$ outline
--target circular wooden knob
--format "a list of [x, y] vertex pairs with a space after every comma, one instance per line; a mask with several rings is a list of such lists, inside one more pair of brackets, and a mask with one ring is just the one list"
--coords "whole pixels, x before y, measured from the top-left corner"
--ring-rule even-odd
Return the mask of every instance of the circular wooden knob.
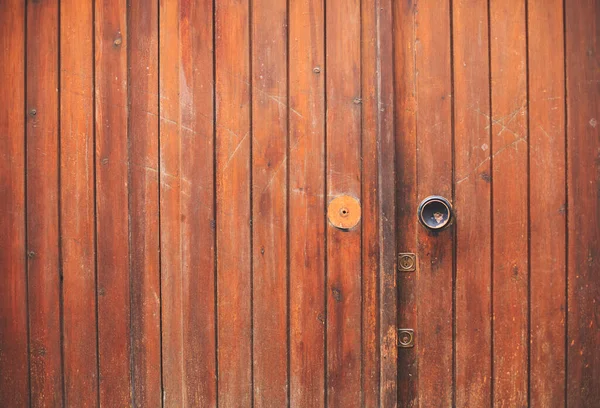
[[361, 208], [359, 200], [349, 195], [335, 197], [328, 205], [328, 217], [329, 221], [334, 227], [345, 230], [348, 230], [356, 226], [359, 222], [361, 218]]

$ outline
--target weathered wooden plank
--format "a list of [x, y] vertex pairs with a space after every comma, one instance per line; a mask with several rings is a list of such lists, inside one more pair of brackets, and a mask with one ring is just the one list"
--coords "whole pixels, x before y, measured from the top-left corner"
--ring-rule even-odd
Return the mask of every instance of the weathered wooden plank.
[[527, 8], [528, 14], [529, 115], [530, 202], [529, 207], [531, 236], [530, 245], [530, 286], [530, 402], [531, 406], [552, 406], [563, 405], [565, 400], [565, 376], [566, 260], [566, 218], [565, 161], [564, 54], [563, 1], [529, 0]]
[[29, 407], [27, 290], [25, 216], [25, 146], [24, 142], [25, 122], [23, 108], [25, 104], [25, 2], [14, 0], [0, 3], [0, 51], [0, 89], [4, 90], [0, 98], [0, 189], [3, 193], [0, 199], [0, 230], [7, 239], [0, 247], [0, 337], [0, 366], [3, 367], [0, 374], [0, 406]]
[[597, 0], [565, 1], [566, 64], [568, 188], [568, 330], [567, 403], [568, 407], [595, 406], [600, 400], [600, 338], [598, 303], [600, 298], [600, 230], [600, 186], [599, 159], [600, 143], [598, 122], [600, 89], [598, 35], [600, 11], [600, 4]]
[[29, 320], [31, 404], [35, 406], [60, 406], [63, 402], [63, 378], [61, 348], [61, 301], [59, 225], [59, 71], [59, 10], [57, 1], [27, 3], [27, 35], [26, 100], [27, 114], [26, 161], [27, 235]]
[[133, 398], [137, 406], [159, 406], [162, 400], [161, 379], [160, 280], [159, 231], [158, 142], [159, 138], [158, 99], [158, 2], [145, 3], [133, 0], [130, 4], [129, 31], [130, 46], [129, 63], [129, 92], [130, 184], [131, 262], [132, 301], [131, 308]]
[[457, 220], [456, 227], [456, 333], [455, 346], [456, 406], [491, 406], [491, 280], [491, 189], [490, 118], [488, 14], [487, 3], [473, 0], [460, 0], [453, 2], [453, 48], [454, 98], [455, 208]]
[[[417, 152], [417, 198], [419, 202], [431, 195], [440, 195], [452, 199], [452, 145], [451, 80], [450, 15], [449, 4], [432, 1], [418, 2], [418, 11], [415, 16], [416, 36], [414, 43], [416, 54], [416, 78], [417, 108], [416, 124]], [[450, 406], [452, 402], [453, 385], [452, 376], [452, 353], [453, 339], [452, 328], [453, 228], [432, 234], [419, 225], [417, 232], [418, 243], [417, 252], [418, 263], [416, 277], [417, 281], [418, 329], [415, 337], [418, 359], [419, 382], [418, 389], [421, 406]], [[416, 208], [410, 209], [414, 217]]]
[[64, 321], [63, 326], [64, 382], [65, 405], [95, 406], [98, 400], [97, 355], [96, 338], [97, 332], [96, 309], [95, 228], [94, 147], [93, 70], [94, 61], [93, 50], [93, 4], [67, 0], [61, 3], [60, 12], [60, 174], [60, 215]]
[[[377, 180], [374, 186], [378, 195], [378, 205], [377, 212], [379, 249], [379, 311], [379, 336], [377, 340], [380, 344], [380, 374], [378, 379], [380, 391], [379, 406], [390, 407], [398, 406], [398, 355], [397, 342], [398, 304], [397, 271], [396, 183], [395, 117], [394, 24], [394, 3], [390, 0], [381, 0], [375, 3], [376, 11], [377, 27], [372, 28], [377, 31], [377, 55], [373, 57], [379, 59], [374, 74], [378, 77], [377, 103], [375, 107], [377, 111], [377, 143], [374, 147], [377, 151], [378, 169], [367, 168], [363, 157], [364, 175], [375, 172]], [[366, 407], [374, 405], [365, 400]], [[367, 191], [363, 186], [363, 194]]]
[[183, 331], [181, 249], [181, 219], [180, 204], [181, 192], [186, 181], [181, 178], [180, 168], [181, 154], [181, 140], [180, 129], [181, 108], [180, 99], [181, 93], [186, 91], [180, 82], [180, 39], [179, 0], [161, 0], [159, 4], [159, 49], [160, 139], [159, 143], [160, 221], [161, 306], [162, 334], [163, 398], [172, 406], [182, 406], [184, 382], [183, 373], [184, 368], [182, 335]]
[[132, 402], [131, 363], [130, 291], [129, 258], [130, 254], [128, 197], [129, 157], [128, 153], [129, 135], [127, 129], [128, 110], [127, 55], [127, 6], [125, 0], [103, 0], [95, 2], [95, 19], [96, 151], [97, 264], [99, 375], [100, 405], [105, 406], [130, 406]]
[[[253, 375], [254, 403], [260, 406], [286, 406], [288, 393], [287, 346], [287, 209], [287, 141], [288, 100], [287, 87], [287, 17], [286, 2], [275, 0], [253, 0], [251, 4], [252, 84], [252, 243], [253, 354]], [[292, 110], [289, 115], [297, 115]]]
[[[394, 44], [394, 75], [395, 91], [394, 95], [395, 145], [396, 160], [395, 164], [396, 180], [395, 196], [396, 202], [396, 224], [398, 229], [397, 242], [397, 253], [417, 253], [417, 220], [415, 213], [417, 206], [417, 179], [416, 144], [417, 140], [416, 125], [417, 110], [416, 23], [416, 1], [396, 1], [393, 5], [394, 9], [393, 20]], [[410, 407], [418, 405], [417, 348], [403, 348], [398, 351], [398, 406]], [[418, 333], [419, 329], [417, 325], [416, 272], [399, 272], [397, 276], [398, 293], [398, 328], [412, 328]], [[382, 301], [382, 311], [384, 306]]]
[[220, 406], [249, 406], [253, 398], [252, 380], [251, 281], [252, 254], [251, 249], [251, 188], [250, 163], [251, 143], [250, 129], [251, 117], [249, 1], [225, 0], [218, 3], [216, 9], [216, 120], [217, 132], [216, 149], [217, 171], [216, 179], [217, 189], [217, 254], [218, 376], [218, 400]]
[[182, 251], [182, 284], [184, 379], [184, 406], [216, 407], [215, 282], [214, 174], [213, 167], [214, 162], [213, 43], [213, 0], [204, 0], [200, 2], [182, 1], [180, 8], [180, 69], [182, 81], [180, 97], [181, 109], [181, 177], [184, 182], [181, 187]]
[[377, 1], [361, 0], [361, 93], [362, 97], [361, 130], [362, 187], [362, 220], [361, 224], [362, 242], [361, 256], [362, 280], [362, 312], [361, 321], [362, 339], [361, 370], [362, 406], [378, 406], [380, 396], [379, 381], [380, 375], [379, 368], [380, 354], [378, 324], [379, 318], [379, 295], [377, 286], [380, 267], [379, 219], [378, 184], [378, 153], [377, 149], [378, 137], [378, 102], [379, 92], [377, 71], [378, 67], [378, 41], [377, 22], [379, 10]]
[[325, 250], [324, 246], [325, 226], [324, 202], [325, 184], [325, 132], [325, 107], [324, 2], [320, 0], [290, 1], [289, 20], [289, 110], [299, 114], [290, 114], [289, 121], [289, 237], [290, 276], [289, 280], [290, 304], [290, 405], [301, 407], [323, 407], [325, 403], [324, 355], [325, 325]]
[[528, 397], [528, 207], [528, 138], [527, 115], [526, 32], [525, 2], [521, 0], [495, 1], [490, 2], [490, 37], [492, 101], [492, 149], [493, 239], [493, 301], [493, 405], [498, 406], [526, 406]]
[[[327, 123], [326, 140], [327, 202], [341, 195], [349, 195], [361, 200], [361, 52], [361, 42], [360, 0], [327, 0], [326, 5], [326, 56], [327, 60], [326, 91], [326, 117]], [[329, 406], [358, 406], [361, 402], [361, 284], [361, 224], [348, 231], [341, 230], [328, 223], [327, 232], [327, 397]]]

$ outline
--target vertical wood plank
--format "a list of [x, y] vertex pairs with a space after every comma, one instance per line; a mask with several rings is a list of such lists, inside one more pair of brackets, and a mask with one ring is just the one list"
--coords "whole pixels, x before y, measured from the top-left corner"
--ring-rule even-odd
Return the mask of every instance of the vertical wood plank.
[[453, 3], [453, 38], [454, 106], [455, 197], [456, 227], [456, 337], [455, 341], [456, 381], [456, 406], [491, 406], [491, 202], [490, 117], [488, 15], [487, 3], [473, 0], [458, 0]]
[[[417, 114], [417, 74], [416, 55], [417, 49], [416, 32], [417, 28], [416, 19], [417, 6], [416, 1], [394, 1], [394, 81], [395, 85], [394, 102], [396, 170], [396, 224], [398, 229], [397, 244], [397, 253], [417, 253], [417, 220], [414, 213], [417, 206], [417, 167], [416, 154], [417, 130], [416, 126]], [[417, 348], [403, 348], [398, 351], [398, 406], [410, 407], [418, 405], [418, 393]], [[418, 333], [420, 329], [417, 325], [416, 272], [402, 272], [397, 275], [398, 295], [398, 328], [412, 328]]]
[[325, 111], [324, 0], [309, 0], [305, 1], [290, 1], [289, 20], [289, 111], [298, 113], [289, 116], [289, 196], [290, 278], [289, 282], [290, 298], [290, 405], [296, 407], [321, 407], [325, 405], [324, 351], [325, 329], [325, 250], [324, 246], [325, 226], [324, 202], [325, 147], [324, 143]]
[[251, 250], [250, 157], [251, 149], [250, 124], [251, 118], [249, 1], [223, 0], [216, 3], [216, 115], [217, 137], [216, 143], [217, 177], [217, 258], [218, 372], [218, 400], [220, 406], [250, 406], [253, 398], [252, 392], [251, 265]]
[[287, 375], [287, 207], [287, 121], [288, 117], [287, 98], [287, 15], [286, 2], [278, 0], [253, 0], [251, 4], [252, 86], [252, 236], [253, 260], [252, 264], [253, 334], [253, 369], [254, 405], [280, 407], [287, 405], [288, 380]]
[[[341, 195], [349, 195], [361, 199], [361, 60], [361, 40], [360, 0], [327, 0], [326, 5], [326, 49], [327, 67], [326, 84], [327, 90], [326, 129], [327, 163], [327, 196], [328, 202]], [[328, 223], [327, 232], [327, 373], [327, 388], [328, 406], [358, 406], [361, 401], [361, 291], [361, 224], [348, 231], [337, 229]]]
[[[379, 405], [386, 407], [398, 407], [398, 368], [397, 325], [398, 321], [397, 254], [396, 194], [397, 188], [396, 182], [395, 107], [394, 33], [395, 15], [394, 2], [390, 0], [380, 0], [375, 3], [377, 23], [377, 60], [376, 70], [378, 91], [376, 108], [377, 114], [377, 142], [376, 147], [378, 165], [377, 169], [368, 168], [363, 157], [364, 175], [374, 172], [378, 175], [374, 187], [378, 196], [378, 223], [379, 257], [379, 283], [379, 297], [378, 312], [380, 316], [379, 328], [380, 356], [380, 374], [379, 378], [380, 398]], [[369, 406], [374, 405], [365, 400], [365, 405]], [[367, 135], [363, 135], [364, 141]]]
[[598, 318], [598, 304], [600, 297], [600, 228], [600, 176], [599, 161], [600, 144], [598, 118], [600, 89], [598, 35], [600, 11], [600, 3], [594, 0], [575, 1], [571, 0], [565, 2], [566, 20], [566, 50], [568, 178], [568, 327], [567, 406], [572, 407], [597, 405], [600, 400], [600, 332]]
[[204, 0], [200, 2], [182, 1], [180, 9], [180, 53], [181, 91], [180, 95], [181, 109], [181, 177], [184, 181], [181, 186], [182, 256], [183, 345], [184, 363], [184, 406], [216, 407], [215, 281], [214, 166], [213, 45], [213, 0]]
[[0, 230], [9, 238], [0, 248], [0, 338], [0, 365], [3, 369], [0, 374], [0, 406], [24, 407], [29, 405], [27, 291], [25, 225], [25, 122], [23, 109], [25, 105], [25, 2], [15, 0], [0, 3], [0, 19], [3, 23], [0, 27], [0, 87], [3, 91], [0, 104], [0, 189], [3, 193], [0, 199]]
[[159, 6], [159, 31], [160, 35], [159, 46], [160, 139], [159, 144], [160, 155], [159, 163], [160, 199], [161, 298], [163, 385], [163, 398], [169, 406], [182, 406], [184, 385], [183, 368], [183, 320], [182, 307], [181, 234], [181, 214], [180, 201], [182, 186], [186, 181], [181, 178], [180, 168], [181, 152], [180, 122], [181, 114], [180, 96], [183, 89], [180, 82], [180, 41], [179, 0], [161, 0]]
[[528, 151], [526, 49], [525, 14], [525, 2], [521, 0], [499, 1], [495, 0], [490, 2], [490, 29], [492, 101], [492, 135], [493, 255], [493, 405], [498, 406], [525, 406], [528, 402], [528, 203]]
[[530, 367], [530, 406], [550, 406], [563, 404], [565, 400], [565, 357], [566, 279], [565, 275], [566, 261], [565, 123], [564, 98], [564, 52], [563, 1], [551, 1], [529, 0], [528, 5], [529, 123], [530, 135], [530, 185], [531, 271], [530, 340], [531, 344]]
[[59, 75], [59, 7], [57, 1], [27, 3], [27, 120], [26, 162], [27, 182], [27, 232], [29, 320], [31, 404], [35, 406], [60, 406], [63, 402], [63, 380], [61, 348], [61, 301], [59, 225]]
[[380, 351], [378, 326], [379, 320], [379, 303], [377, 286], [379, 271], [380, 259], [378, 218], [379, 208], [377, 189], [378, 165], [377, 145], [378, 141], [378, 99], [379, 93], [377, 72], [378, 66], [378, 39], [377, 22], [379, 9], [376, 1], [364, 0], [361, 4], [361, 83], [362, 105], [361, 139], [362, 179], [362, 220], [361, 224], [362, 242], [361, 256], [362, 280], [362, 313], [361, 320], [362, 340], [361, 370], [362, 406], [379, 406], [379, 377], [380, 379], [379, 362]]
[[161, 379], [160, 285], [159, 229], [158, 144], [159, 133], [158, 102], [158, 2], [149, 2], [131, 1], [130, 6], [129, 28], [130, 50], [129, 72], [130, 76], [129, 91], [130, 183], [131, 263], [132, 300], [131, 308], [133, 398], [137, 406], [159, 406], [162, 400]]
[[100, 406], [130, 406], [132, 402], [131, 361], [130, 293], [129, 254], [130, 247], [128, 214], [129, 159], [127, 122], [128, 118], [127, 31], [127, 9], [125, 0], [101, 0], [95, 2], [95, 13], [96, 127], [96, 174], [98, 323], [99, 371]]
[[97, 349], [95, 242], [94, 152], [93, 65], [93, 14], [92, 3], [66, 0], [60, 4], [60, 118], [61, 122], [60, 145], [60, 206], [64, 318], [63, 337], [65, 405], [93, 406], [97, 404], [98, 394], [97, 369]]
[[[450, 11], [448, 2], [423, 1], [418, 3], [418, 11], [416, 15], [416, 49], [417, 115], [416, 119], [417, 139], [417, 197], [419, 202], [431, 195], [440, 195], [450, 199], [452, 195], [452, 144], [451, 86]], [[415, 340], [417, 349], [419, 377], [418, 389], [421, 406], [452, 406], [453, 381], [452, 374], [452, 348], [453, 344], [452, 323], [453, 228], [431, 234], [419, 225], [417, 234], [418, 240], [417, 255], [418, 259], [417, 274], [418, 330]], [[413, 217], [416, 210], [412, 207]]]

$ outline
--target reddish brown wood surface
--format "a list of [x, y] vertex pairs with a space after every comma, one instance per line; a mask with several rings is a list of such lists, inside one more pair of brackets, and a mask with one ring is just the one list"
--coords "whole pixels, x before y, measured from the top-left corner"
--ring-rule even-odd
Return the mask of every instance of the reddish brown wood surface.
[[184, 86], [180, 95], [181, 107], [181, 178], [185, 181], [182, 185], [181, 198], [182, 301], [183, 313], [184, 405], [214, 407], [217, 399], [216, 378], [215, 265], [214, 146], [214, 98], [213, 1], [204, 0], [199, 3], [188, 1], [180, 4], [180, 48], [181, 58], [180, 67]]
[[[361, 100], [361, 81], [360, 2], [356, 0], [349, 1], [327, 0], [326, 5], [326, 51], [327, 65], [326, 86], [328, 91], [326, 95], [326, 173], [327, 203], [340, 195], [351, 195], [361, 200]], [[362, 302], [361, 261], [361, 224], [350, 230], [341, 230], [327, 223], [327, 352], [327, 367], [326, 378], [328, 406], [359, 406], [362, 398], [361, 385], [361, 306]]]
[[594, 0], [576, 1], [565, 2], [566, 69], [567, 148], [568, 166], [568, 250], [567, 383], [567, 406], [596, 406], [600, 400], [600, 337], [598, 304], [600, 297], [600, 223], [600, 182], [599, 159], [600, 145], [598, 121], [600, 88], [598, 46], [598, 24], [600, 13], [600, 4]]
[[162, 359], [163, 365], [162, 374], [164, 398], [169, 400], [175, 406], [182, 406], [184, 400], [183, 393], [184, 389], [183, 326], [184, 313], [182, 303], [181, 237], [181, 212], [180, 203], [185, 181], [181, 176], [180, 170], [181, 166], [181, 98], [188, 90], [181, 79], [180, 27], [179, 0], [160, 0], [159, 5], [159, 91], [161, 96], [159, 104], [160, 126], [159, 155], [160, 213], [160, 248]]
[[97, 403], [98, 388], [97, 367], [96, 326], [95, 224], [94, 149], [93, 68], [94, 64], [93, 47], [93, 9], [91, 3], [62, 2], [60, 10], [60, 128], [60, 210], [63, 313], [62, 349], [64, 361], [64, 404], [70, 406], [77, 405], [92, 406]]
[[527, 10], [528, 16], [529, 118], [529, 142], [530, 178], [529, 182], [530, 250], [530, 354], [529, 358], [530, 372], [530, 406], [561, 406], [565, 400], [565, 341], [566, 307], [565, 290], [566, 286], [566, 243], [565, 124], [565, 94], [563, 8], [563, 1], [529, 1]]
[[325, 78], [326, 72], [324, 42], [325, 26], [323, 1], [319, 0], [290, 1], [288, 34], [289, 42], [289, 111], [298, 113], [289, 115], [289, 199], [288, 203], [289, 231], [290, 351], [290, 406], [325, 407], [325, 339], [326, 321], [325, 304], [326, 288], [324, 235], [326, 219], [325, 210], [325, 148], [324, 144], [325, 108]]
[[492, 286], [493, 340], [493, 405], [498, 406], [526, 406], [528, 399], [528, 226], [528, 133], [527, 119], [528, 106], [525, 2], [521, 0], [502, 1], [491, 1], [490, 7], [491, 103], [492, 121], [491, 164], [492, 168], [493, 274]]
[[61, 339], [62, 320], [61, 305], [62, 301], [61, 284], [59, 226], [59, 79], [59, 39], [58, 32], [59, 10], [57, 1], [27, 3], [26, 98], [27, 116], [26, 139], [26, 202], [27, 266], [28, 297], [31, 404], [35, 406], [60, 406], [63, 402], [62, 362]]
[[25, 174], [25, 118], [23, 110], [25, 103], [25, 3], [15, 0], [0, 3], [0, 19], [3, 23], [0, 27], [0, 87], [3, 91], [0, 112], [0, 189], [3, 193], [0, 202], [0, 230], [5, 238], [0, 246], [0, 338], [0, 364], [3, 368], [0, 373], [0, 406], [29, 407], [27, 277], [26, 273]]
[[[365, 76], [369, 75], [373, 82], [363, 81], [363, 89], [375, 88], [374, 94], [375, 98], [371, 106], [376, 133], [369, 137], [368, 121], [363, 122], [363, 176], [373, 184], [362, 186], [366, 204], [372, 200], [377, 203], [377, 209], [372, 212], [372, 220], [377, 223], [370, 228], [372, 235], [366, 234], [363, 245], [379, 251], [378, 255], [369, 254], [374, 271], [373, 275], [365, 277], [364, 282], [373, 281], [375, 293], [372, 300], [367, 300], [369, 291], [364, 289], [365, 297], [363, 304], [367, 304], [376, 317], [372, 318], [376, 330], [372, 339], [373, 345], [365, 344], [362, 352], [373, 357], [367, 360], [380, 372], [369, 379], [379, 390], [365, 396], [364, 401], [365, 406], [397, 406], [398, 388], [397, 320], [398, 316], [396, 260], [397, 254], [397, 233], [395, 195], [396, 191], [396, 180], [395, 169], [396, 159], [394, 127], [395, 123], [394, 68], [394, 10], [392, 1], [385, 0], [376, 2], [372, 11], [377, 35], [371, 37], [374, 44], [375, 56], [363, 51], [363, 70]], [[369, 163], [372, 159], [366, 157], [367, 147], [373, 150], [376, 157], [377, 167]], [[377, 63], [368, 65], [368, 58], [375, 58]], [[368, 31], [363, 30], [363, 38], [368, 38]], [[371, 172], [377, 173], [376, 180], [371, 176]], [[371, 351], [372, 347], [379, 348], [378, 352]], [[366, 363], [365, 372], [370, 365]], [[368, 259], [364, 254], [362, 259]]]
[[252, 342], [252, 273], [251, 164], [251, 127], [250, 18], [249, 1], [226, 0], [218, 3], [215, 11], [216, 31], [215, 51], [216, 55], [216, 176], [217, 195], [216, 210], [217, 246], [217, 299], [218, 401], [220, 406], [249, 406], [253, 401]]
[[[597, 326], [598, 214], [597, 1], [477, 1], [303, 0], [285, 2], [269, 0], [50, 1], [0, 4], [0, 233], [0, 406], [330, 406], [595, 406], [600, 398], [600, 335]], [[451, 228], [432, 234], [417, 222], [417, 203], [435, 193], [451, 199], [456, 216]], [[361, 205], [359, 223], [342, 230], [328, 222], [328, 204], [342, 195]], [[415, 330], [415, 347], [397, 348], [399, 328]], [[416, 272], [398, 270], [400, 253], [416, 253]]]
[[127, 49], [128, 45], [127, 24], [127, 6], [125, 0], [103, 0], [95, 2], [95, 100], [96, 168], [97, 270], [99, 377], [99, 404], [107, 406], [128, 406], [132, 403], [131, 385], [131, 308], [129, 202], [129, 167], [128, 97]]
[[251, 4], [252, 79], [252, 242], [253, 356], [253, 374], [254, 404], [258, 406], [285, 406], [288, 396], [287, 281], [287, 198], [288, 140], [287, 133], [288, 115], [296, 113], [288, 110], [287, 73], [287, 10], [285, 2], [274, 0], [253, 0]]
[[454, 145], [455, 165], [454, 169], [456, 226], [455, 341], [455, 400], [457, 406], [490, 406], [491, 402], [491, 239], [491, 199], [490, 120], [488, 14], [487, 3], [476, 1], [465, 0], [454, 2], [452, 12], [453, 35], [454, 115]]
[[[414, 210], [418, 207], [417, 198], [416, 124], [417, 110], [416, 21], [417, 1], [395, 2], [394, 4], [393, 24], [394, 68], [394, 108], [395, 150], [396, 158], [394, 170], [396, 174], [396, 203], [397, 253], [417, 253], [417, 221]], [[418, 405], [418, 385], [417, 348], [398, 349], [398, 406], [412, 407]], [[417, 317], [417, 278], [416, 273], [402, 272], [397, 275], [398, 310], [397, 321], [398, 328], [411, 328], [418, 332]], [[381, 180], [387, 180], [383, 174]]]
[[[451, 56], [450, 39], [451, 31], [448, 5], [433, 1], [418, 2], [416, 15], [415, 60], [417, 73], [416, 80], [416, 101], [418, 112], [416, 116], [416, 144], [417, 198], [419, 202], [432, 194], [452, 197], [453, 156], [452, 151], [452, 117]], [[453, 381], [452, 368], [453, 335], [452, 330], [453, 250], [453, 229], [432, 233], [419, 226], [417, 236], [418, 244], [416, 250], [418, 261], [416, 278], [418, 282], [416, 291], [418, 330], [415, 337], [417, 352], [419, 401], [422, 406], [452, 406]]]
[[[361, 387], [363, 392], [361, 404], [365, 406], [378, 406], [380, 397], [379, 382], [379, 366], [380, 350], [378, 342], [378, 301], [377, 278], [379, 274], [380, 257], [378, 233], [378, 154], [377, 147], [378, 115], [377, 56], [378, 52], [377, 23], [378, 11], [376, 1], [361, 1], [361, 78], [362, 98], [361, 127], [362, 187], [361, 231], [363, 240], [362, 247], [362, 306], [362, 326]], [[354, 221], [353, 214], [359, 215], [359, 211], [354, 211], [349, 206], [350, 214], [337, 211], [343, 220]]]
[[133, 401], [139, 406], [156, 406], [160, 404], [161, 396], [160, 268], [159, 243], [159, 229], [158, 144], [159, 140], [158, 97], [158, 7], [157, 3], [144, 4], [138, 1], [130, 3], [129, 25], [130, 39], [129, 66], [129, 116], [128, 127], [130, 138], [129, 152], [130, 170], [130, 190], [131, 262], [131, 287], [135, 288], [131, 293], [131, 315], [133, 390]]

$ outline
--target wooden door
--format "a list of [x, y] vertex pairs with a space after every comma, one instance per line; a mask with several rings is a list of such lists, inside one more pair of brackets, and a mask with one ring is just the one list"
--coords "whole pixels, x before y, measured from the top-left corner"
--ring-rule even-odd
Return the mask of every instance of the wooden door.
[[[598, 23], [600, 5], [597, 0], [157, 0], [5, 0], [0, 7], [0, 406], [293, 407], [600, 406], [600, 219]], [[419, 204], [433, 194], [449, 200], [448, 228], [431, 231], [417, 221]]]

